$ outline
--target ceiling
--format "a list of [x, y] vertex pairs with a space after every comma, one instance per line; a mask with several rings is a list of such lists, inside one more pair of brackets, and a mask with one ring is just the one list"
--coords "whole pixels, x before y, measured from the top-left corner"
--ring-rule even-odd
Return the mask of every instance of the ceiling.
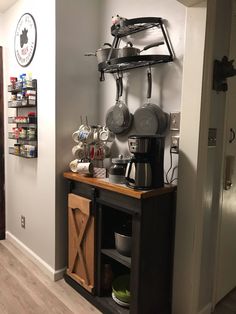
[[0, 13], [3, 13], [9, 8], [16, 2], [19, 0], [0, 0]]

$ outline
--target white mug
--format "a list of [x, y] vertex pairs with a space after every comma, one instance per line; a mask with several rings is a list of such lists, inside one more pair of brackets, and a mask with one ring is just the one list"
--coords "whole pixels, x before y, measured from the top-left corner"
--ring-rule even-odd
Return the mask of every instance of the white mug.
[[84, 144], [80, 142], [80, 143], [72, 148], [72, 153], [76, 158], [81, 159], [85, 158], [85, 148]]
[[99, 137], [101, 141], [106, 141], [110, 142], [114, 141], [115, 137], [115, 134], [108, 129], [107, 127], [104, 127], [100, 130]]
[[74, 159], [76, 160], [71, 161], [69, 165], [71, 171], [73, 172], [77, 172], [78, 159]]
[[77, 172], [83, 174], [93, 174], [93, 168], [94, 170], [93, 163], [89, 162], [81, 162], [77, 164]]
[[72, 161], [71, 161], [69, 165], [72, 172], [77, 172], [83, 174], [93, 174], [93, 164], [90, 162], [81, 162], [77, 159], [76, 159]]
[[78, 130], [73, 133], [72, 136], [73, 140], [77, 143], [81, 142], [80, 141], [89, 143], [90, 142], [92, 141], [92, 137], [93, 137], [91, 128], [89, 126], [85, 125], [81, 125]]

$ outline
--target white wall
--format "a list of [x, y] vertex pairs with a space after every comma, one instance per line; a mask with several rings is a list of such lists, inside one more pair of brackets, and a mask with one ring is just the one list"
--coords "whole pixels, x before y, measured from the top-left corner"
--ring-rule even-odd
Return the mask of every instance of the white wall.
[[65, 0], [56, 0], [56, 89], [56, 180], [57, 184], [56, 191], [56, 259], [57, 261], [56, 268], [60, 268], [66, 265], [67, 261], [67, 253], [66, 249], [67, 245], [67, 182], [62, 176], [70, 161], [74, 159], [71, 150], [75, 144], [72, 139], [71, 134], [76, 130], [80, 124], [80, 117], [82, 114], [84, 121], [87, 114], [90, 124], [98, 123], [98, 112], [99, 108], [98, 101], [98, 72], [90, 58], [84, 56], [85, 52], [91, 51], [98, 46], [99, 32], [99, 1], [89, 0], [67, 0], [65, 5]]
[[[33, 78], [38, 79], [38, 158], [31, 160], [17, 157], [6, 153], [5, 159], [6, 165], [6, 213], [7, 217], [6, 228], [11, 233], [54, 269], [55, 267], [55, 1], [41, 1], [20, 0], [3, 15], [5, 40], [4, 47], [5, 82], [9, 82], [9, 76], [17, 76], [28, 71], [32, 72]], [[15, 58], [14, 51], [14, 36], [17, 23], [22, 14], [28, 12], [34, 16], [37, 26], [37, 46], [34, 58], [32, 62], [26, 69], [19, 66]], [[7, 131], [9, 127], [7, 124], [7, 100], [9, 97], [5, 83], [5, 109], [6, 113], [5, 126], [6, 133], [5, 138], [5, 149], [7, 153], [10, 142], [7, 138]], [[26, 229], [20, 228], [20, 214], [26, 216]]]
[[[112, 42], [113, 38], [110, 33], [111, 21], [111, 17], [116, 14], [128, 18], [132, 18], [146, 16], [152, 16], [161, 17], [167, 21], [165, 22], [176, 57], [175, 61], [172, 63], [156, 65], [152, 68], [153, 80], [152, 96], [151, 101], [161, 106], [165, 112], [180, 111], [182, 75], [182, 65], [184, 49], [185, 7], [174, 0], [145, 0], [138, 1], [132, 0], [128, 1], [122, 0], [118, 1], [112, 0], [100, 0], [102, 8], [101, 13], [101, 29], [100, 46], [105, 42]], [[124, 86], [125, 86], [123, 98], [126, 102], [130, 111], [133, 113], [138, 107], [147, 102], [146, 96], [147, 92], [146, 68], [131, 70], [128, 74], [124, 74]], [[110, 106], [115, 105], [115, 93], [116, 95], [115, 80], [111, 74], [106, 74], [106, 78], [105, 82], [100, 83], [99, 91], [100, 95], [99, 112], [100, 123], [105, 123], [105, 115]], [[155, 29], [134, 35], [130, 38], [134, 45], [140, 47], [159, 40], [160, 32]], [[113, 155], [117, 155], [119, 152], [128, 153], [127, 139], [128, 133], [123, 136], [117, 136], [116, 145], [113, 145]], [[166, 139], [166, 168], [169, 168], [169, 136]], [[165, 49], [159, 46], [145, 53], [159, 53]], [[96, 66], [96, 60], [93, 60], [94, 66]], [[136, 133], [133, 128], [130, 133]], [[123, 41], [120, 46], [126, 45]]]
[[[203, 184], [206, 172], [202, 171], [202, 161], [199, 162], [199, 150], [203, 147], [207, 148], [207, 130], [204, 136], [200, 136], [201, 119], [205, 120], [206, 116], [201, 114], [205, 104], [202, 99], [204, 54], [205, 42], [206, 16], [206, 3], [187, 9], [186, 34], [185, 41], [186, 39], [184, 62], [183, 84], [181, 108], [182, 112], [180, 134], [179, 177], [177, 197], [176, 222], [175, 250], [174, 271], [173, 298], [173, 314], [190, 314], [197, 312], [198, 303], [198, 292], [199, 284], [201, 256], [199, 252], [201, 248], [197, 247], [202, 244], [200, 239], [198, 244], [199, 234], [203, 231], [198, 229], [198, 221], [202, 204], [202, 194]], [[211, 77], [209, 81], [211, 85]], [[205, 129], [208, 130], [208, 125]]]
[[3, 18], [1, 12], [0, 15], [0, 44], [2, 47], [3, 43], [3, 35], [4, 37], [3, 28]]

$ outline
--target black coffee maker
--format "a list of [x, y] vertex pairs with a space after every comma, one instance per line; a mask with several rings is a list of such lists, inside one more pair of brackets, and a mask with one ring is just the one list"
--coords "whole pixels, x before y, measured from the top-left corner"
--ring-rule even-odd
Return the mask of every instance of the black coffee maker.
[[128, 137], [128, 143], [130, 152], [134, 155], [128, 164], [126, 169], [126, 173], [125, 177], [127, 186], [131, 187], [135, 189], [139, 189], [143, 190], [148, 189], [163, 187], [164, 183], [163, 168], [164, 151], [165, 141], [165, 137], [158, 135], [132, 135]]

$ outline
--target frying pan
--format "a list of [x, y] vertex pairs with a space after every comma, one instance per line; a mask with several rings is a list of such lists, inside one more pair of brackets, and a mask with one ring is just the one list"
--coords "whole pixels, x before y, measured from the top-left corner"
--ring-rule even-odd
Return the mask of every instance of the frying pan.
[[[133, 117], [134, 116], [128, 112], [130, 114], [124, 117], [121, 113], [121, 117], [114, 119], [115, 114], [114, 113], [115, 108], [117, 104], [118, 102], [119, 104], [119, 98], [122, 94], [122, 85], [121, 81], [122, 81], [120, 76], [117, 76], [116, 81], [116, 104], [110, 108], [107, 112], [106, 117], [106, 125], [110, 131], [111, 131], [116, 134], [119, 134], [127, 132], [130, 128], [132, 123]], [[125, 107], [128, 109], [126, 106]]]
[[120, 127], [122, 127], [122, 126], [126, 128], [130, 123], [130, 114], [129, 110], [127, 106], [120, 98], [122, 97], [123, 91], [123, 76], [118, 72], [119, 87], [119, 91], [118, 100], [116, 98], [116, 103], [114, 108], [113, 111], [113, 119], [116, 125]]
[[167, 126], [167, 114], [163, 112], [161, 108], [155, 104], [150, 102], [151, 95], [152, 91], [152, 78], [151, 69], [148, 69], [147, 74], [148, 85], [147, 96], [147, 103], [146, 103], [141, 107], [136, 110], [134, 114], [134, 125], [137, 132], [137, 133], [141, 134], [145, 134], [149, 135], [154, 134], [161, 134], [166, 130]]

